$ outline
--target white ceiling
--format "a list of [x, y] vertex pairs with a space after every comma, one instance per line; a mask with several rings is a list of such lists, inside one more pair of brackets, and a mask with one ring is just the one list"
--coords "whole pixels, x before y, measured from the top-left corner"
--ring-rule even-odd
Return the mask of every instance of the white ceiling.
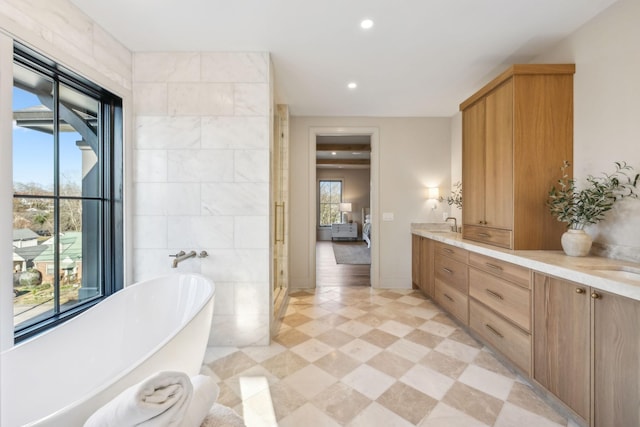
[[[459, 103], [511, 63], [527, 63], [617, 0], [179, 0], [70, 0], [132, 51], [267, 51], [271, 53], [275, 71], [278, 102], [288, 104], [292, 115], [301, 116], [451, 116], [457, 111]], [[374, 28], [366, 32], [360, 29], [359, 22], [366, 17], [375, 20]], [[359, 83], [356, 91], [345, 88], [349, 80]]]

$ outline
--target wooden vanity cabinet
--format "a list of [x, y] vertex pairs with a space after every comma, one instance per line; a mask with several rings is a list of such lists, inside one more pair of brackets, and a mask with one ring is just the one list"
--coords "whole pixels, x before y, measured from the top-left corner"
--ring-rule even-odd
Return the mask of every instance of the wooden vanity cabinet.
[[534, 281], [534, 379], [556, 396], [592, 427], [627, 426], [640, 426], [640, 335], [637, 330], [640, 323], [640, 302], [628, 298], [598, 290], [573, 282], [536, 273]]
[[468, 325], [468, 265], [467, 267], [468, 253], [466, 250], [439, 242], [434, 242], [434, 251], [435, 255], [434, 264], [435, 301], [460, 321], [463, 325]]
[[422, 290], [429, 298], [433, 299], [435, 295], [434, 284], [434, 242], [430, 239], [414, 234], [412, 234], [412, 284], [413, 288]]
[[463, 213], [463, 238], [509, 249], [559, 249], [560, 236], [565, 231], [563, 225], [550, 215], [545, 204], [549, 190], [557, 181], [564, 160], [572, 160], [573, 148], [573, 75], [576, 67], [571, 64], [524, 64], [511, 67], [460, 105], [463, 121], [462, 179], [464, 204]]

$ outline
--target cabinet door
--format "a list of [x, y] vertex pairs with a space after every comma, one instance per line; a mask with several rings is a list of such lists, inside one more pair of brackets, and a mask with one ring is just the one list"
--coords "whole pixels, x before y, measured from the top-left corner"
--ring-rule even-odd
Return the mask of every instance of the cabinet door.
[[512, 230], [513, 226], [513, 80], [510, 79], [486, 96], [485, 109], [486, 124], [485, 151], [485, 220], [487, 226], [492, 227]]
[[[591, 300], [588, 287], [570, 282], [535, 273], [534, 296], [534, 379], [554, 394], [585, 420], [589, 420], [590, 386], [590, 320]], [[605, 424], [601, 426], [628, 425], [632, 424]]]
[[421, 280], [420, 276], [421, 264], [421, 255], [420, 251], [421, 247], [421, 237], [412, 233], [412, 287], [415, 289], [421, 289]]
[[476, 225], [484, 223], [485, 197], [485, 100], [481, 99], [463, 111], [463, 184], [463, 194], [464, 206], [462, 214], [463, 218], [463, 224]]
[[434, 287], [434, 243], [431, 239], [423, 238], [421, 240], [420, 254], [421, 253], [420, 267], [421, 287], [423, 291], [428, 297], [433, 299], [435, 294]]
[[637, 330], [640, 323], [640, 302], [604, 292], [596, 291], [593, 307], [594, 325], [594, 423], [595, 427], [618, 426], [640, 426], [640, 335]]

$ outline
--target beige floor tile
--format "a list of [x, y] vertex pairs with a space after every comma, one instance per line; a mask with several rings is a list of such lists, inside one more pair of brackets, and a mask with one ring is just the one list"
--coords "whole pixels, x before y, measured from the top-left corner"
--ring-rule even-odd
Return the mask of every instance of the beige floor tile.
[[436, 346], [434, 350], [441, 352], [450, 356], [458, 359], [467, 363], [471, 363], [475, 358], [480, 350], [476, 348], [458, 342], [450, 339], [446, 339]]
[[313, 320], [303, 324], [296, 327], [297, 330], [306, 334], [312, 337], [314, 337], [331, 329], [333, 327], [326, 322], [323, 322], [324, 318], [320, 318], [322, 319]]
[[449, 377], [422, 365], [416, 365], [400, 378], [400, 381], [408, 385], [437, 400], [441, 400], [452, 386], [456, 382]]
[[311, 403], [307, 403], [299, 408], [279, 422], [279, 427], [338, 427], [341, 425]]
[[374, 329], [360, 336], [360, 340], [361, 339], [379, 347], [384, 349], [391, 345], [399, 339], [396, 335], [393, 335], [382, 330], [378, 328], [379, 329]]
[[393, 427], [411, 427], [415, 425], [376, 402], [373, 402], [359, 414], [347, 425], [350, 427], [372, 427], [376, 426]]
[[230, 386], [223, 382], [218, 383], [219, 391], [217, 402], [222, 405], [230, 407], [234, 407], [237, 405], [242, 403], [242, 400], [238, 394], [236, 394]]
[[379, 296], [392, 300], [396, 300], [403, 297], [405, 295], [404, 294], [393, 291], [388, 290], [384, 290], [378, 294]]
[[383, 394], [375, 401], [378, 403], [416, 425], [426, 416], [430, 413], [433, 408], [437, 405], [438, 401], [414, 388], [400, 382], [396, 382]]
[[414, 307], [409, 308], [406, 313], [424, 320], [425, 321], [431, 319], [440, 313], [440, 310], [436, 308], [427, 308], [423, 307], [423, 303], [419, 305]]
[[433, 349], [445, 339], [440, 336], [418, 329], [414, 329], [414, 330], [405, 336], [404, 338], [408, 340], [426, 347]]
[[222, 380], [229, 378], [256, 365], [256, 362], [241, 351], [237, 351], [210, 363], [208, 367]]
[[311, 338], [310, 336], [302, 332], [295, 329], [291, 329], [283, 333], [279, 333], [273, 340], [288, 348], [294, 347]]
[[286, 378], [309, 364], [309, 362], [300, 356], [290, 351], [285, 351], [263, 362], [261, 365], [274, 375], [281, 379]]
[[414, 306], [417, 306], [424, 302], [424, 299], [420, 298], [415, 297], [417, 296], [411, 295], [406, 295], [396, 301], [406, 304]]
[[381, 325], [388, 320], [390, 320], [389, 317], [384, 316], [377, 314], [371, 313], [367, 313], [355, 319], [355, 320], [368, 325], [374, 328], [378, 328]]
[[415, 363], [419, 362], [427, 354], [431, 351], [431, 349], [403, 338], [404, 339], [400, 339], [393, 344], [387, 348], [387, 350], [396, 354]]
[[351, 321], [344, 323], [337, 327], [337, 329], [344, 332], [354, 336], [354, 337], [358, 337], [369, 331], [373, 329], [373, 327], [369, 325], [359, 322], [355, 320], [351, 320]]
[[334, 350], [332, 347], [314, 338], [313, 338], [289, 349], [293, 352], [304, 358], [306, 361], [313, 362], [319, 359]]
[[311, 318], [316, 319], [320, 318], [327, 315], [331, 314], [331, 311], [322, 308], [318, 306], [313, 306], [306, 309], [299, 311], [299, 313]]
[[292, 388], [304, 397], [310, 400], [318, 394], [336, 382], [337, 382], [337, 379], [323, 370], [313, 365], [308, 365], [283, 379], [282, 382]]
[[352, 306], [348, 306], [336, 312], [336, 314], [338, 314], [344, 317], [346, 317], [350, 319], [354, 319], [366, 314], [366, 312]]
[[465, 369], [458, 379], [458, 381], [482, 391], [499, 399], [506, 400], [510, 393], [515, 381], [511, 379], [472, 364]]
[[484, 346], [477, 341], [467, 333], [461, 329], [456, 329], [452, 334], [448, 336], [448, 338], [478, 349], [480, 349]]
[[366, 396], [371, 400], [375, 400], [393, 384], [396, 382], [396, 379], [372, 367], [365, 364], [360, 366], [342, 378], [341, 381]]
[[493, 425], [505, 402], [467, 385], [456, 382], [449, 390], [444, 397], [442, 401], [452, 407], [488, 425]]
[[335, 350], [315, 362], [314, 365], [315, 365], [339, 379], [348, 374], [361, 365], [361, 362], [345, 354], [341, 351]]
[[350, 319], [344, 316], [334, 313], [328, 315], [321, 318], [321, 321], [329, 325], [333, 328], [342, 324], [346, 322], [350, 321]]
[[334, 328], [315, 337], [318, 340], [334, 348], [338, 348], [344, 345], [353, 340], [356, 337], [347, 333]]
[[289, 326], [296, 327], [312, 320], [314, 320], [312, 318], [304, 315], [298, 312], [295, 313], [290, 315], [288, 315], [281, 321], [285, 324]]
[[475, 358], [472, 363], [476, 365], [491, 371], [510, 378], [516, 378], [516, 374], [496, 359], [494, 355], [490, 352], [484, 350], [479, 352]]
[[343, 383], [339, 382], [332, 385], [324, 391], [318, 394], [312, 401], [314, 405], [330, 416], [341, 424], [345, 424], [352, 420], [360, 412], [370, 404], [371, 400], [356, 390]]
[[393, 319], [398, 322], [403, 323], [414, 328], [416, 328], [424, 324], [426, 320], [421, 317], [410, 314], [410, 309], [396, 314]]
[[[431, 412], [419, 425], [419, 427], [489, 427], [487, 424], [483, 423], [476, 419], [441, 402], [440, 401]], [[528, 427], [526, 426], [518, 426], [521, 427]]]
[[292, 388], [281, 381], [271, 387], [271, 395], [277, 420], [280, 420], [307, 403], [307, 399], [305, 398]]
[[420, 362], [420, 363], [453, 379], [457, 379], [462, 373], [467, 368], [468, 364], [452, 357], [446, 355], [437, 351], [430, 351]]
[[400, 322], [393, 320], [389, 320], [381, 325], [378, 329], [386, 332], [398, 337], [403, 337], [410, 333], [410, 332], [414, 331], [414, 328], [410, 326]]
[[376, 346], [358, 338], [339, 348], [342, 352], [357, 360], [361, 362], [365, 362], [370, 359], [374, 356], [382, 351], [382, 348]]
[[458, 328], [448, 325], [444, 324], [436, 320], [440, 316], [440, 314], [425, 322], [417, 328], [419, 329], [442, 337], [447, 337]]
[[394, 353], [383, 351], [366, 362], [370, 366], [394, 378], [398, 379], [407, 372], [410, 368], [414, 366], [414, 363]]
[[285, 347], [275, 342], [268, 346], [259, 346], [245, 347], [241, 349], [241, 351], [255, 361], [260, 363], [270, 358], [287, 350]]
[[541, 416], [525, 410], [508, 402], [506, 402], [503, 407], [493, 427], [529, 426], [542, 427], [558, 427], [565, 424], [560, 424], [553, 422], [548, 419]]
[[542, 401], [540, 397], [534, 393], [530, 387], [526, 385], [516, 381], [513, 386], [509, 395], [507, 401], [521, 408], [544, 417], [551, 421], [566, 426], [567, 420]]

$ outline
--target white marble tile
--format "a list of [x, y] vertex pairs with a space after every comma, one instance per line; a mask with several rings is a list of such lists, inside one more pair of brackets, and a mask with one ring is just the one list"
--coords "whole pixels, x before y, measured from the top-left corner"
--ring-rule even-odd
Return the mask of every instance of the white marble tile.
[[158, 117], [142, 116], [136, 118], [136, 141], [135, 146], [139, 149], [189, 149], [200, 148], [200, 117]]
[[414, 425], [403, 418], [376, 402], [372, 402], [369, 406], [357, 415], [347, 426], [352, 427], [370, 427], [374, 426], [397, 427], [411, 427]]
[[367, 361], [382, 351], [382, 349], [376, 346], [358, 338], [346, 344], [340, 348], [341, 351], [353, 358], [361, 362], [365, 362]]
[[167, 218], [163, 216], [135, 216], [133, 219], [133, 225], [132, 229], [133, 233], [133, 240], [134, 248], [139, 249], [162, 249], [167, 248]]
[[508, 402], [505, 402], [494, 424], [495, 427], [529, 426], [544, 427], [559, 427], [560, 425], [549, 420], [543, 417], [525, 410]]
[[91, 55], [93, 51], [93, 23], [88, 16], [82, 12], [70, 2], [48, 2], [38, 1], [30, 4], [26, 2], [26, 12], [30, 14], [34, 20], [44, 27], [50, 28], [54, 35], [53, 41], [55, 45], [68, 53], [73, 51], [73, 56], [79, 59], [87, 60]]
[[257, 346], [243, 347], [241, 351], [255, 361], [261, 363], [287, 350], [287, 348], [275, 342], [271, 342], [269, 346]]
[[169, 83], [168, 88], [168, 110], [170, 115], [183, 116], [210, 116], [225, 115], [229, 116], [234, 114], [234, 90], [232, 84], [205, 83]]
[[325, 321], [318, 319], [320, 320], [315, 320], [307, 322], [297, 327], [297, 331], [298, 330], [312, 337], [315, 337], [323, 333], [332, 328], [332, 326]]
[[236, 282], [234, 285], [234, 299], [233, 304], [235, 314], [240, 317], [246, 314], [252, 315], [256, 313], [269, 315], [270, 311], [270, 303], [269, 299], [270, 293], [270, 289], [269, 282]]
[[121, 76], [127, 83], [124, 87], [131, 89], [131, 81], [133, 62], [133, 53], [112, 36], [99, 25], [95, 24], [92, 26], [93, 36], [93, 55], [96, 61]]
[[451, 326], [443, 324], [439, 322], [429, 320], [425, 324], [421, 325], [418, 329], [443, 337], [447, 337], [456, 330]]
[[163, 275], [187, 272], [191, 272], [200, 273], [200, 269], [198, 264], [194, 263], [183, 265], [181, 264], [179, 269], [175, 269], [171, 268], [172, 259], [168, 256], [178, 250], [166, 249], [134, 249], [132, 258], [133, 266], [133, 272], [134, 282], [152, 278]]
[[215, 281], [236, 282], [257, 282], [268, 281], [269, 265], [269, 254], [267, 250], [257, 249], [207, 249], [209, 256], [203, 260], [202, 269], [203, 273], [211, 278]]
[[269, 149], [269, 142], [270, 138], [268, 117], [203, 117], [202, 122], [202, 147], [209, 149]]
[[372, 326], [353, 320], [346, 322], [336, 328], [341, 331], [349, 334], [355, 337], [358, 337], [372, 330], [373, 328]]
[[415, 363], [422, 359], [422, 358], [432, 350], [428, 348], [410, 341], [404, 339], [400, 339], [387, 348], [387, 350], [407, 359]]
[[269, 184], [264, 183], [206, 183], [202, 185], [202, 215], [247, 215], [251, 216], [268, 215]]
[[227, 82], [238, 83], [266, 83], [268, 80], [268, 54], [256, 52], [206, 52], [201, 54], [202, 78], [202, 82], [218, 82], [223, 83]]
[[234, 248], [260, 249], [269, 249], [269, 218], [266, 216], [236, 216], [234, 223]]
[[253, 83], [245, 84], [239, 83], [234, 85], [234, 114], [240, 116], [265, 116], [269, 114], [269, 84], [263, 84]]
[[203, 364], [209, 364], [217, 360], [227, 356], [240, 350], [238, 347], [232, 346], [208, 346], [206, 349]]
[[441, 402], [440, 401], [431, 412], [419, 425], [421, 427], [490, 427], [476, 419]]
[[140, 82], [135, 84], [133, 89], [134, 93], [133, 99], [134, 111], [135, 115], [150, 116], [164, 116], [168, 115], [168, 102], [167, 83], [144, 83]]
[[200, 215], [200, 184], [151, 183], [138, 183], [135, 187], [134, 207], [136, 215], [167, 215], [171, 216]]
[[269, 341], [269, 322], [268, 315], [255, 314], [238, 317], [234, 315], [216, 315], [214, 312], [208, 345], [213, 346], [221, 345], [224, 346], [235, 346], [239, 347], [261, 345], [268, 345]]
[[279, 421], [279, 427], [299, 427], [303, 426], [324, 427], [339, 427], [340, 425], [334, 420], [311, 403], [307, 403]]
[[440, 373], [422, 365], [415, 365], [400, 378], [400, 381], [420, 391], [437, 400], [441, 400], [454, 383], [454, 380]]
[[391, 320], [385, 322], [377, 328], [398, 337], [403, 337], [415, 329], [412, 327], [402, 323], [394, 321], [395, 320]]
[[499, 399], [506, 400], [510, 393], [514, 383], [514, 380], [487, 370], [475, 365], [468, 365], [464, 372], [459, 376], [458, 381], [482, 391]]
[[233, 248], [233, 242], [234, 218], [227, 216], [222, 217], [206, 216], [177, 216], [169, 218], [167, 226], [168, 238], [168, 245], [171, 247], [181, 247], [187, 250], [193, 249], [199, 252], [205, 248]]
[[225, 315], [235, 315], [235, 283], [229, 282], [214, 281], [215, 289], [214, 312], [213, 311], [214, 316]]
[[395, 382], [394, 378], [373, 368], [365, 364], [360, 366], [342, 378], [341, 381], [373, 400], [377, 399], [381, 395]]
[[[308, 365], [282, 380], [283, 383], [291, 387], [303, 396], [308, 399], [312, 398], [336, 382], [337, 382], [337, 379], [323, 370], [313, 365]], [[298, 424], [299, 426], [303, 424]]]
[[144, 52], [140, 53], [135, 53], [133, 59], [134, 64], [133, 73], [134, 82], [196, 82], [200, 80], [200, 54], [189, 52]]
[[453, 340], [448, 339], [441, 342], [433, 349], [442, 353], [453, 357], [457, 359], [467, 363], [471, 363], [475, 358], [480, 350], [476, 348], [458, 342]]
[[167, 182], [167, 150], [134, 150], [134, 168], [133, 173], [134, 178], [134, 182]]
[[234, 182], [268, 182], [269, 180], [270, 162], [268, 150], [235, 150], [234, 155]]
[[302, 357], [306, 360], [310, 362], [314, 362], [331, 352], [333, 348], [326, 344], [313, 338], [291, 348], [291, 351], [297, 354]]
[[233, 182], [234, 178], [234, 152], [231, 150], [168, 150], [168, 170], [167, 175], [168, 181], [175, 182]]

